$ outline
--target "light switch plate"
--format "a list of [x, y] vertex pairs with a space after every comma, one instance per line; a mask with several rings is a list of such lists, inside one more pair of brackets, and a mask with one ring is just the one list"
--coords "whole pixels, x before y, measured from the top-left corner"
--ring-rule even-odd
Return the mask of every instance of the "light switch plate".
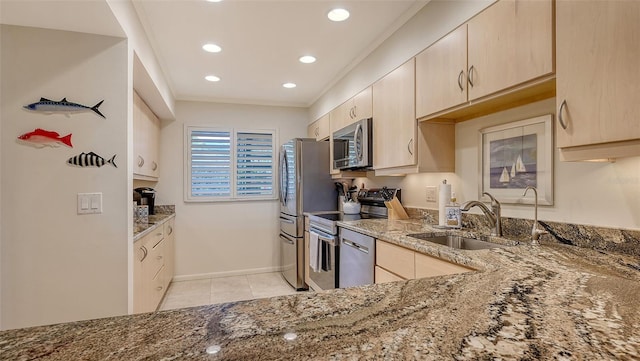
[[102, 193], [77, 193], [77, 214], [98, 214], [102, 213]]

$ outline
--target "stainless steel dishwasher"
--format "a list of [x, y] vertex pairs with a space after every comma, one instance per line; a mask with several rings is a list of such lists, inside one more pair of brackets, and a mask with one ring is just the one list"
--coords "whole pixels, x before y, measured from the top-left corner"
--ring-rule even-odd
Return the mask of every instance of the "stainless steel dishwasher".
[[340, 228], [339, 286], [341, 288], [372, 284], [374, 283], [375, 249], [375, 238], [343, 228]]

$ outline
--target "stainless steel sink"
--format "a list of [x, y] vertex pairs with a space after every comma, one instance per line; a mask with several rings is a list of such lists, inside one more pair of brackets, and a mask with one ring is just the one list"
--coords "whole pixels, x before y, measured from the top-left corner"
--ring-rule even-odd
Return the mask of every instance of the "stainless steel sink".
[[467, 250], [476, 250], [496, 248], [501, 248], [506, 247], [502, 245], [466, 237], [451, 235], [438, 235], [431, 233], [421, 233], [417, 234], [408, 234], [408, 236], [438, 244], [447, 246], [458, 249]]

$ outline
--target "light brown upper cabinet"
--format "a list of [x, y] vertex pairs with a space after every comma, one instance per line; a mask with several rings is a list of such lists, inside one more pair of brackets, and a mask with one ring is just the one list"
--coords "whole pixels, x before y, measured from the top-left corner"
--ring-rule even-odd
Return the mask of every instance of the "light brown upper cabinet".
[[418, 119], [439, 119], [464, 120], [530, 102], [555, 96], [554, 69], [553, 15], [553, 0], [502, 0], [495, 3], [454, 31], [438, 41], [417, 56], [416, 75], [416, 115]]
[[310, 138], [314, 138], [318, 141], [328, 139], [330, 131], [330, 117], [329, 112], [323, 116], [309, 125], [307, 131], [307, 136]]
[[160, 138], [160, 121], [138, 94], [134, 90], [133, 109], [133, 127], [134, 149], [134, 161], [133, 178], [145, 180], [157, 180], [159, 173], [159, 163], [158, 159]]
[[341, 129], [359, 120], [372, 117], [372, 88], [370, 86], [365, 89], [330, 112], [331, 132]]
[[467, 99], [467, 24], [465, 24], [452, 32], [416, 56], [416, 111], [419, 117], [430, 114], [465, 103]]
[[469, 100], [473, 100], [519, 84], [553, 72], [553, 2], [549, 0], [542, 1], [520, 0], [501, 0], [490, 7], [468, 22], [468, 68]]
[[416, 155], [417, 151], [416, 139], [417, 127], [415, 115], [415, 60], [411, 59], [373, 84], [373, 166], [376, 170], [380, 169], [407, 166], [416, 164], [417, 159]]
[[560, 159], [569, 161], [611, 158], [640, 155], [640, 72], [639, 68], [640, 50], [640, 1], [573, 1], [557, 0], [556, 6], [557, 76], [557, 102], [556, 141], [560, 151]]
[[415, 57], [373, 84], [373, 165], [376, 175], [398, 175], [422, 172], [453, 172], [455, 168], [455, 124], [442, 122], [421, 122], [418, 126], [415, 115]]

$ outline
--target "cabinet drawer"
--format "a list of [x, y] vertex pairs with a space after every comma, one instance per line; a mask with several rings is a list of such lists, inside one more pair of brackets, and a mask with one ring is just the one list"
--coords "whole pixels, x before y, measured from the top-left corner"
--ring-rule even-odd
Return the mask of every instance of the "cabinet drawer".
[[145, 262], [144, 267], [148, 266], [150, 270], [148, 274], [156, 275], [160, 269], [164, 264], [164, 247], [165, 243], [163, 239], [161, 241], [155, 244], [156, 245], [150, 244], [148, 246], [148, 258]]
[[375, 266], [375, 283], [377, 284], [390, 282], [399, 281], [405, 280], [405, 279], [386, 270], [378, 266]]
[[395, 274], [408, 279], [413, 279], [415, 276], [415, 263], [414, 256], [415, 252], [402, 247], [378, 240], [376, 240], [376, 265], [377, 265]]
[[166, 278], [164, 272], [166, 270], [162, 267], [150, 283], [149, 292], [149, 311], [155, 311], [159, 305], [166, 291]]
[[417, 253], [415, 255], [415, 278], [421, 278], [462, 273], [471, 271], [471, 269], [423, 254]]

